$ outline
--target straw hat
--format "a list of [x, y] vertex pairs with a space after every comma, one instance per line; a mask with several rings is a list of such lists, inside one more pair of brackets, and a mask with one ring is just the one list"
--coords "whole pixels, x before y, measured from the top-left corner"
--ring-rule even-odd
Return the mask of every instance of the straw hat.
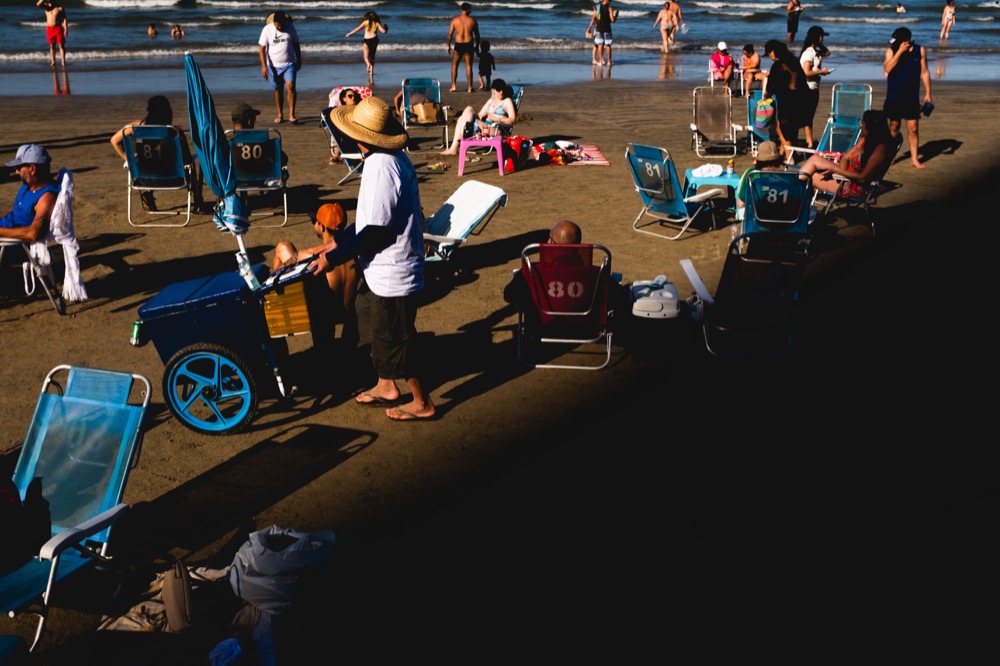
[[331, 120], [337, 128], [349, 137], [365, 144], [384, 149], [391, 150], [403, 148], [409, 139], [406, 130], [391, 114], [390, 107], [382, 99], [372, 96], [355, 105], [346, 105], [335, 108], [331, 113]]
[[781, 158], [778, 147], [774, 141], [764, 141], [759, 144], [756, 159], [759, 162], [765, 162], [777, 160]]

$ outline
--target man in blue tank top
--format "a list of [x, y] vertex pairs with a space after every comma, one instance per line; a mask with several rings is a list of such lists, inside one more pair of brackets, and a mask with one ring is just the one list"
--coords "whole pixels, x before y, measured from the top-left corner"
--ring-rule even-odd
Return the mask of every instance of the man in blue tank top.
[[[925, 48], [913, 42], [911, 32], [908, 28], [902, 27], [894, 31], [885, 54], [884, 71], [887, 77], [887, 88], [883, 109], [889, 121], [889, 130], [895, 138], [900, 130], [902, 118], [906, 120], [911, 163], [918, 169], [923, 169], [924, 165], [918, 160], [919, 140], [919, 117], [922, 111], [928, 115], [932, 109], [931, 80], [927, 63], [927, 54]], [[921, 82], [924, 90], [923, 109], [919, 97]]]
[[44, 239], [47, 235], [49, 226], [49, 218], [54, 208], [59, 191], [52, 178], [50, 171], [51, 158], [43, 147], [33, 144], [26, 144], [19, 147], [14, 159], [6, 162], [6, 166], [13, 168], [22, 182], [13, 204], [0, 218], [0, 239], [7, 239], [30, 242]]

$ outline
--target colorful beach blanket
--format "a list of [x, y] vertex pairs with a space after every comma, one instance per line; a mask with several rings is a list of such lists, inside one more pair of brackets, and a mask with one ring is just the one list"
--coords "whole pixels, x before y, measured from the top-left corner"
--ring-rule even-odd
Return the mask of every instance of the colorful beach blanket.
[[577, 144], [567, 141], [556, 141], [542, 144], [537, 144], [532, 147], [532, 155], [537, 161], [549, 165], [589, 165], [607, 166], [611, 165], [596, 145], [582, 144]]

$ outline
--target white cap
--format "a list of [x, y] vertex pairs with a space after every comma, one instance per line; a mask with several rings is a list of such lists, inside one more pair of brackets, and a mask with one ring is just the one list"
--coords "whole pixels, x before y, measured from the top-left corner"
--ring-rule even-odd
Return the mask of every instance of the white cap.
[[717, 46], [717, 50], [723, 51], [727, 50], [727, 46], [726, 42], [722, 41], [720, 41]]

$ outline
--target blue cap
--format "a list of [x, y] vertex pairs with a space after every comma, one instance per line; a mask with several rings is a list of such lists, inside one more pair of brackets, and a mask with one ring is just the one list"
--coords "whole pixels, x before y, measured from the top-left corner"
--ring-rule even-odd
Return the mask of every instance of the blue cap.
[[38, 165], [50, 162], [50, 157], [45, 148], [34, 144], [25, 144], [20, 146], [14, 159], [5, 163], [7, 167], [19, 167], [28, 164], [34, 164]]

